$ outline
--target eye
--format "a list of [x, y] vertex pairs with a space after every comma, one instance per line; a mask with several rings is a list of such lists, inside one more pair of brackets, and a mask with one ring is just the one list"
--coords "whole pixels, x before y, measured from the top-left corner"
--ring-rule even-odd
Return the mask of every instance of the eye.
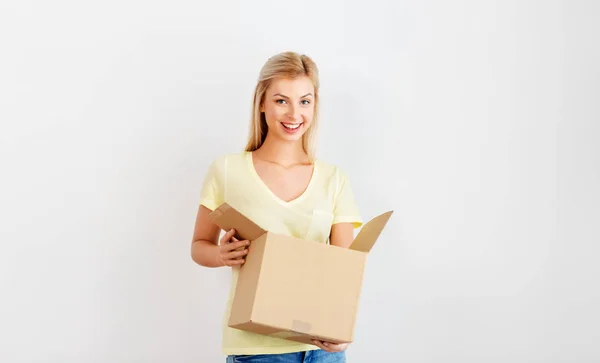
[[309, 100], [303, 100], [300, 102], [304, 105], [307, 105], [311, 103]]
[[284, 99], [279, 99], [275, 101], [276, 103], [283, 104], [286, 102]]

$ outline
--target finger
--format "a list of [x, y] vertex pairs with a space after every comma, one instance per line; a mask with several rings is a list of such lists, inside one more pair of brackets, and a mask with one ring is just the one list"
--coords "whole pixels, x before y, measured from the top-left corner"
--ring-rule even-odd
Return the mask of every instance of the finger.
[[226, 252], [230, 252], [236, 250], [242, 250], [248, 246], [249, 246], [250, 242], [248, 240], [244, 240], [242, 241], [232, 242], [223, 246], [221, 251]]
[[220, 241], [220, 245], [224, 245], [230, 242], [236, 232], [235, 229], [232, 229], [223, 235], [223, 236]]
[[223, 257], [222, 260], [224, 264], [224, 265], [229, 266], [239, 265], [244, 263], [245, 261], [245, 257], [231, 258], [227, 258]]
[[335, 352], [339, 351], [339, 347], [337, 344], [328, 342], [327, 341], [323, 341], [322, 343], [327, 349], [327, 351], [331, 352]]
[[245, 259], [241, 258], [243, 259], [239, 259], [227, 260], [226, 263], [229, 266], [234, 266], [243, 264], [245, 261]]
[[224, 255], [224, 259], [228, 260], [237, 259], [244, 256], [248, 253], [248, 249], [244, 249], [242, 250], [229, 252]]
[[323, 345], [327, 347], [330, 350], [328, 351], [337, 352], [343, 351], [346, 348], [347, 344], [343, 343], [335, 343], [326, 341], [322, 341]]
[[324, 347], [324, 346], [320, 341], [316, 340], [312, 340], [312, 343], [321, 349], [326, 349], [326, 347]]
[[345, 350], [347, 346], [346, 344], [327, 343], [326, 345], [331, 349], [336, 352], [340, 352]]
[[321, 349], [326, 351], [328, 352], [332, 352], [329, 347], [327, 347], [324, 343], [324, 342], [316, 340], [313, 340], [313, 343]]
[[239, 241], [235, 242], [231, 242], [223, 244], [220, 248], [222, 253], [225, 253], [230, 252], [237, 249], [242, 249], [245, 245], [246, 247], [246, 241]]

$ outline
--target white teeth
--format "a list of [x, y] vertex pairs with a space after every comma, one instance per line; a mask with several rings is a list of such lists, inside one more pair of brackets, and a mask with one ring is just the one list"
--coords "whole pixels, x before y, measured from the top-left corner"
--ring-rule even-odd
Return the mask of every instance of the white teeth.
[[302, 124], [289, 124], [283, 123], [284, 126], [289, 129], [297, 129]]

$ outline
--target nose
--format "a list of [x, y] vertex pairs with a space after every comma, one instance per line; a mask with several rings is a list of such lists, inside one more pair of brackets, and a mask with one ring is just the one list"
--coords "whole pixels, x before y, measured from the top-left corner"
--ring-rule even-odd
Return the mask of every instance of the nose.
[[299, 111], [299, 107], [291, 103], [288, 109], [287, 116], [295, 121], [296, 120], [298, 119], [300, 115]]

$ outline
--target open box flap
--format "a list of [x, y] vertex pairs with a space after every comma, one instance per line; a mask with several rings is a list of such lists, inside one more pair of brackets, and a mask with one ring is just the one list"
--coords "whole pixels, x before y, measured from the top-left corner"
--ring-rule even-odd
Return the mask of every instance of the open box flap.
[[394, 211], [388, 211], [374, 218], [368, 222], [364, 225], [355, 239], [349, 248], [350, 249], [363, 252], [369, 252], [375, 243], [385, 226]]
[[241, 213], [226, 203], [224, 203], [209, 214], [209, 218], [218, 226], [223, 230], [227, 232], [231, 229], [235, 229], [236, 231], [235, 237], [239, 240], [253, 240], [259, 237], [265, 233], [263, 229]]

